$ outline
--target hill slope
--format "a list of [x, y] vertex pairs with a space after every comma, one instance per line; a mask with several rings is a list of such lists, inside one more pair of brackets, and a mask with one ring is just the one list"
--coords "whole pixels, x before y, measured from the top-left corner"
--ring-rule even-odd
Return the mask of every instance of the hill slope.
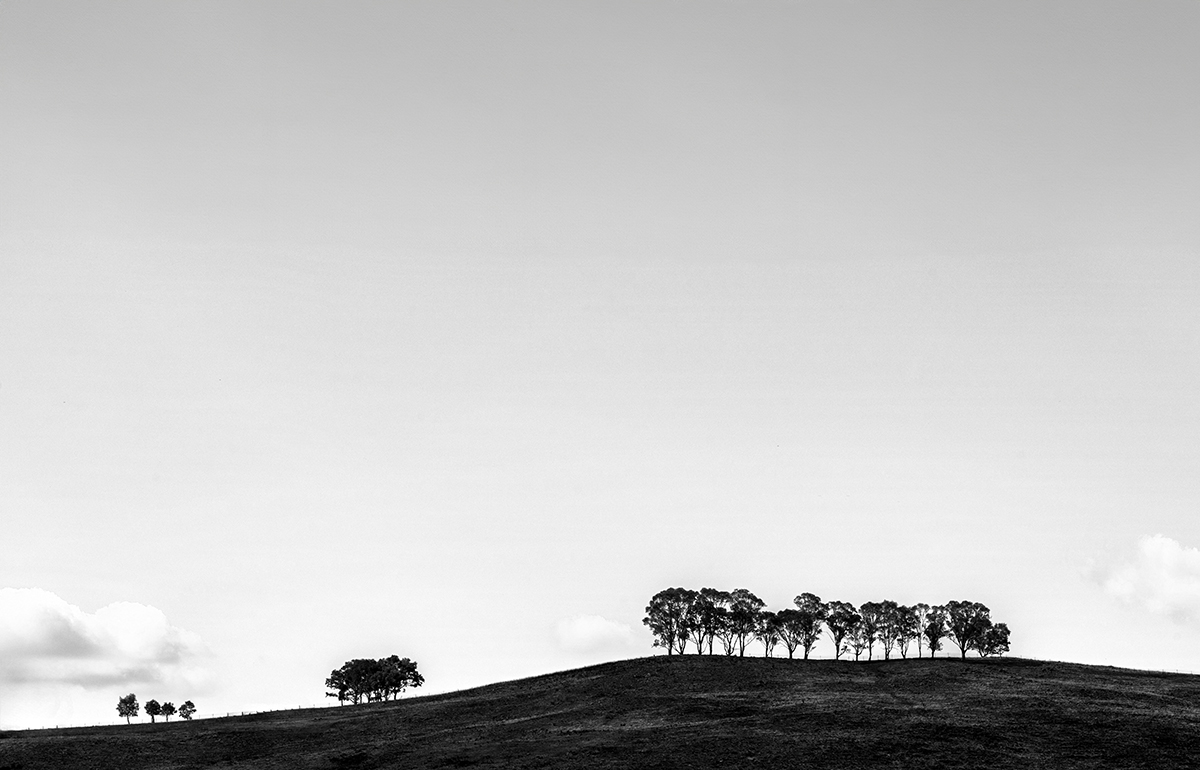
[[464, 691], [385, 704], [285, 712], [183, 723], [0, 733], [0, 770], [47, 768], [335, 768], [440, 767], [511, 768], [656, 767], [948, 768], [1200, 767], [1200, 676], [1009, 659], [973, 660], [897, 660], [871, 663], [679, 656], [617, 662]]

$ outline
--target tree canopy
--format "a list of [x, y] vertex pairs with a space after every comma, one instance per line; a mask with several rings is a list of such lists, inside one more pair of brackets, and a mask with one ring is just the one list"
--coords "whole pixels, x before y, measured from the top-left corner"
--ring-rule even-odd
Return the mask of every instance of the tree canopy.
[[761, 643], [764, 655], [770, 656], [780, 643], [791, 659], [799, 649], [808, 660], [824, 629], [833, 645], [833, 657], [837, 659], [852, 651], [857, 662], [864, 653], [872, 661], [876, 644], [881, 645], [885, 661], [896, 651], [906, 659], [914, 641], [919, 659], [927, 648], [931, 657], [942, 649], [942, 639], [949, 638], [956, 642], [963, 658], [972, 650], [984, 657], [1001, 655], [1009, 651], [1009, 629], [1005, 623], [992, 623], [988, 608], [979, 602], [954, 601], [938, 606], [920, 602], [908, 607], [892, 600], [868, 601], [857, 607], [846, 601], [823, 602], [815, 593], [801, 593], [793, 599], [795, 607], [772, 611], [751, 590], [740, 588], [728, 592], [706, 587], [699, 591], [678, 587], [661, 590], [650, 599], [643, 622], [653, 634], [653, 646], [665, 649], [669, 655], [686, 653], [690, 642], [697, 654], [713, 654], [715, 638], [720, 640], [723, 654], [744, 656], [749, 643]]
[[350, 702], [354, 704], [395, 699], [409, 687], [420, 687], [424, 682], [424, 678], [417, 670], [417, 662], [393, 655], [382, 659], [356, 659], [348, 661], [341, 667], [332, 671], [330, 677], [326, 679], [325, 686], [332, 691], [326, 692], [326, 697], [336, 697], [340, 703]]
[[135, 694], [131, 693], [123, 697], [119, 698], [117, 709], [118, 716], [126, 718], [128, 724], [131, 718], [137, 716], [139, 711], [139, 704]]

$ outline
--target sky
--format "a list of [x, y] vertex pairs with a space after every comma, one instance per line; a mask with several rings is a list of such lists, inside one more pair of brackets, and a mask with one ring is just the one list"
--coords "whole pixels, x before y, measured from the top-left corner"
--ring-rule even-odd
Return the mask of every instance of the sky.
[[1200, 46], [1200, 5], [1190, 2], [408, 2], [70, 2], [3, 0], [0, 20], [0, 728], [115, 723], [118, 697], [195, 702], [199, 715], [323, 703], [328, 672], [354, 657], [416, 659], [430, 693], [656, 653], [641, 621], [648, 598], [666, 586], [748, 588], [778, 610], [803, 591], [846, 602], [979, 600], [1011, 628], [1012, 655], [1200, 673]]

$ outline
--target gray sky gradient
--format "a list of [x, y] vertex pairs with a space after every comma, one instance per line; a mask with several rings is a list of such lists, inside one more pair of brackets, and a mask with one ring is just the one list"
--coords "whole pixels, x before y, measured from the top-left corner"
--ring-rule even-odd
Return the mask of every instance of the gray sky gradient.
[[[1200, 5], [1193, 3], [74, 3], [0, 2], [0, 586], [49, 590], [87, 615], [118, 601], [151, 606], [198, 639], [197, 705], [215, 710], [319, 702], [326, 673], [350, 657], [402, 654], [418, 660], [432, 688], [447, 689], [651, 651], [639, 623], [647, 597], [667, 585], [750, 587], [777, 609], [803, 590], [846, 601], [980, 599], [1013, 628], [1014, 654], [1200, 671], [1197, 611], [1162, 615], [1132, 599], [1165, 590], [1200, 609], [1200, 556], [1200, 402]], [[116, 692], [41, 689], [0, 690], [0, 724], [114, 720]], [[599, 647], [561, 630], [575, 618], [608, 641]]]

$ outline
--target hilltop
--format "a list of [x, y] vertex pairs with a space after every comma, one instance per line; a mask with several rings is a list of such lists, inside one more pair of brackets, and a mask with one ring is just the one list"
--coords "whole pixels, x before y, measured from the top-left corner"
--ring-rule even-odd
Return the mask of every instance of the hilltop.
[[0, 733], [0, 770], [47, 768], [440, 768], [775, 768], [988, 768], [1200, 767], [1200, 676], [1006, 658], [875, 661], [871, 663], [697, 656], [662, 656], [611, 663], [451, 693], [362, 706], [277, 712], [240, 717], [160, 724]]

